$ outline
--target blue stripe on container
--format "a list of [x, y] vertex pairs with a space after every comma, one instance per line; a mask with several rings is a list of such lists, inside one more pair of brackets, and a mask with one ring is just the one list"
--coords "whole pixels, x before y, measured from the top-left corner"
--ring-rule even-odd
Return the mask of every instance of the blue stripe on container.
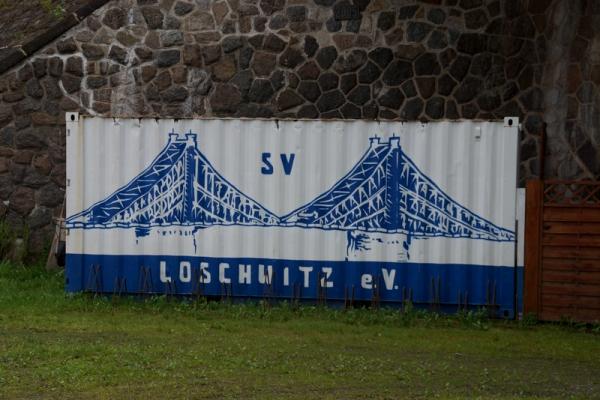
[[[495, 302], [497, 306], [498, 316], [513, 317], [515, 308], [515, 292], [517, 299], [522, 299], [522, 268], [495, 266], [459, 264], [404, 263], [343, 261], [319, 261], [246, 258], [220, 258], [179, 256], [67, 254], [66, 275], [66, 289], [69, 293], [89, 290], [113, 293], [117, 281], [125, 279], [128, 293], [141, 293], [141, 267], [149, 268], [152, 282], [152, 293], [165, 294], [168, 286], [160, 281], [160, 261], [166, 264], [166, 274], [176, 283], [170, 287], [175, 294], [188, 295], [194, 293], [195, 286], [194, 282], [200, 275], [200, 263], [207, 263], [211, 281], [202, 285], [202, 293], [209, 296], [218, 296], [222, 294], [223, 286], [219, 280], [219, 264], [227, 264], [226, 277], [231, 279], [231, 292], [234, 297], [249, 298], [262, 298], [267, 290], [266, 284], [259, 283], [259, 265], [272, 266], [273, 272], [272, 298], [289, 299], [294, 297], [294, 284], [301, 286], [300, 298], [305, 300], [318, 299], [318, 272], [323, 276], [324, 268], [332, 268], [329, 280], [334, 286], [326, 289], [327, 301], [344, 301], [345, 290], [354, 286], [354, 296], [356, 301], [371, 301], [374, 291], [360, 286], [364, 274], [370, 274], [375, 281], [379, 277], [381, 302], [392, 306], [401, 304], [404, 293], [412, 292], [412, 303], [423, 306], [431, 304], [433, 297], [433, 288], [439, 283], [439, 301], [441, 309], [450, 311], [458, 309], [459, 296], [466, 296], [470, 306], [485, 306], [491, 299], [495, 288]], [[249, 284], [239, 282], [239, 264], [251, 265], [251, 280]], [[181, 262], [191, 263], [191, 282], [182, 282], [179, 278]], [[305, 275], [299, 267], [313, 267], [309, 273], [308, 288], [304, 284]], [[387, 287], [383, 275], [391, 277], [391, 270], [396, 272], [391, 288]], [[93, 265], [99, 265], [99, 285], [95, 284]], [[289, 270], [289, 285], [284, 285], [284, 268]], [[515, 289], [515, 278], [518, 283]]]

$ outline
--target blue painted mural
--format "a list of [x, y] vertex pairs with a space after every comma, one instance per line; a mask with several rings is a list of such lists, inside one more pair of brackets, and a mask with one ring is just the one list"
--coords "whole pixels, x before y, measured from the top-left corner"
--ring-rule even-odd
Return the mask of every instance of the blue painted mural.
[[130, 182], [103, 200], [67, 219], [67, 227], [87, 229], [135, 228], [137, 236], [145, 236], [153, 227], [184, 226], [200, 229], [217, 225], [297, 227], [301, 228], [348, 231], [348, 248], [361, 248], [366, 233], [400, 233], [406, 236], [404, 245], [407, 251], [412, 239], [439, 237], [479, 239], [493, 241], [515, 241], [514, 232], [496, 225], [456, 202], [423, 173], [401, 149], [399, 137], [391, 137], [387, 142], [373, 136], [367, 151], [349, 172], [328, 190], [309, 203], [284, 216], [277, 216], [257, 201], [246, 195], [217, 171], [198, 148], [196, 134], [190, 132], [182, 138], [176, 133], [170, 133], [168, 143], [148, 167]]

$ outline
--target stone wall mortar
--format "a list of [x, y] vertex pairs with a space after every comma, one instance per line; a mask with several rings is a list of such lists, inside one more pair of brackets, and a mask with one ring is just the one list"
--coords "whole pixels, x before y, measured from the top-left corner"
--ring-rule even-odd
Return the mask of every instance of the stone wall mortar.
[[14, 227], [33, 226], [30, 247], [39, 250], [52, 234], [51, 218], [60, 212], [65, 188], [65, 142], [64, 113], [70, 110], [97, 116], [183, 118], [199, 117], [326, 118], [395, 120], [494, 119], [517, 115], [522, 121], [520, 180], [539, 175], [539, 137], [548, 123], [547, 176], [561, 178], [598, 178], [600, 171], [598, 152], [600, 146], [598, 85], [600, 81], [600, 12], [593, 2], [560, 0], [421, 0], [112, 0], [53, 42], [0, 77], [0, 212]]

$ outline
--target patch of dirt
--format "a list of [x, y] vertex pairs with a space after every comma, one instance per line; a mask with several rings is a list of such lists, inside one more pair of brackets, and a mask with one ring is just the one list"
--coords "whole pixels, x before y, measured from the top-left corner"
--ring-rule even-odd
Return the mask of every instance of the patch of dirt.
[[27, 42], [61, 20], [64, 16], [77, 10], [89, 2], [86, 0], [0, 0], [0, 48], [21, 45]]

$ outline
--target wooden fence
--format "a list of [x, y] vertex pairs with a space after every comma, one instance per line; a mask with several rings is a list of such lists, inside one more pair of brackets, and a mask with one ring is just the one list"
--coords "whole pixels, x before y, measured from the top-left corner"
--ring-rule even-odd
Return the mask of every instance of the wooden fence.
[[585, 322], [600, 321], [600, 182], [584, 181], [543, 181], [537, 180], [528, 182], [527, 187], [525, 238], [525, 272], [524, 309], [525, 313], [532, 313], [542, 320], [557, 320], [566, 319]]

